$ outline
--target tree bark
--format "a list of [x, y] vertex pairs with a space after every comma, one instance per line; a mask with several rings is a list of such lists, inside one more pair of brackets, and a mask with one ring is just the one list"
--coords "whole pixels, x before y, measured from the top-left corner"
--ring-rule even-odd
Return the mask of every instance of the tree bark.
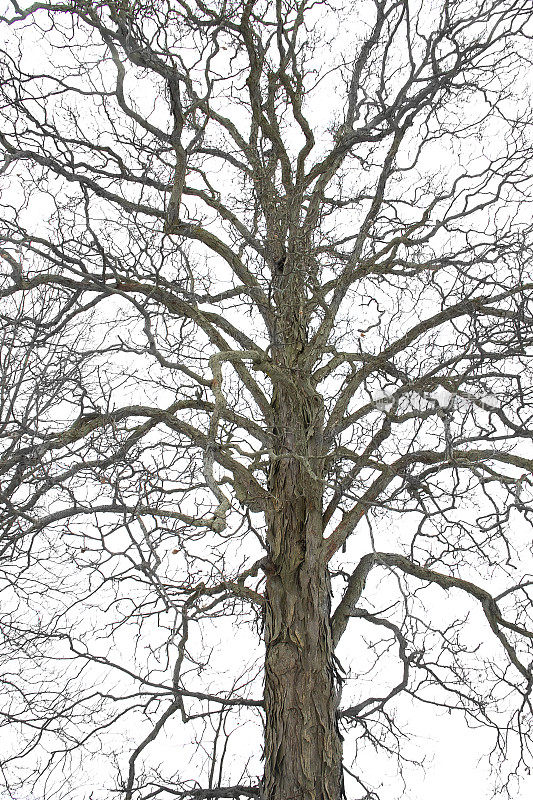
[[274, 507], [268, 523], [269, 566], [267, 572], [265, 627], [266, 658], [265, 671], [265, 769], [263, 789], [263, 800], [339, 800], [342, 796], [342, 747], [336, 719], [337, 700], [330, 618], [330, 581], [323, 553], [321, 460], [322, 452], [322, 403], [317, 394], [302, 391], [295, 396], [279, 390], [273, 399], [278, 445], [270, 476], [270, 489]]

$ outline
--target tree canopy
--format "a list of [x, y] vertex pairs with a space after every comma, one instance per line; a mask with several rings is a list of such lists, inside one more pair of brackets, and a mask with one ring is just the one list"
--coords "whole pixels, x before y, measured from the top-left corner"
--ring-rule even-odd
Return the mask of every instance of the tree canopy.
[[531, 765], [533, 420], [532, 139], [531, 67], [533, 26], [531, 0], [275, 0], [132, 0], [35, 2], [25, 7], [13, 0], [2, 11], [0, 219], [0, 589], [1, 724], [12, 733], [0, 760], [9, 796], [79, 800], [259, 797], [263, 800], [387, 800], [402, 792], [401, 780], [383, 786], [382, 771], [421, 757], [408, 743], [409, 724], [420, 706], [453, 711], [490, 732], [495, 777], [509, 794]]

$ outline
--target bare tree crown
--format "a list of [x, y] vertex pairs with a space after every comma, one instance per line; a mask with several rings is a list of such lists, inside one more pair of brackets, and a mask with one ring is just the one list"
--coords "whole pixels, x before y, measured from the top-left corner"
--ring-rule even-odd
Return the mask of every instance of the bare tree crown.
[[[531, 594], [533, 272], [531, 268], [532, 113], [530, 84], [532, 11], [530, 0], [374, 0], [367, 2], [129, 0], [36, 2], [25, 7], [12, 0], [2, 15], [1, 112], [0, 552], [3, 724], [20, 732], [1, 756], [6, 783], [15, 798], [31, 778], [37, 797], [80, 798], [90, 789], [123, 799], [259, 797], [263, 800], [334, 800], [393, 796], [366, 762], [367, 749], [408, 762], [403, 736], [409, 702], [454, 710], [494, 732], [492, 758], [507, 791], [531, 763]], [[178, 742], [187, 756], [178, 764], [165, 753]], [[454, 600], [439, 608], [437, 589]], [[231, 638], [247, 652], [236, 660]]]

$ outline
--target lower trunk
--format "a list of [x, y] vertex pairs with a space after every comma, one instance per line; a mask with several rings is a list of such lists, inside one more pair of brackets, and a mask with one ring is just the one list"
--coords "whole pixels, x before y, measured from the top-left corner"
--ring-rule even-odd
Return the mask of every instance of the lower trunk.
[[330, 621], [330, 589], [328, 573], [321, 552], [322, 538], [320, 493], [315, 481], [310, 480], [303, 491], [299, 465], [293, 465], [300, 478], [298, 490], [290, 480], [290, 466], [281, 467], [283, 488], [278, 484], [277, 498], [279, 508], [269, 523], [270, 565], [267, 575], [265, 633], [266, 652], [264, 701], [266, 716], [263, 800], [339, 800], [342, 796], [342, 746], [336, 720], [337, 703]]

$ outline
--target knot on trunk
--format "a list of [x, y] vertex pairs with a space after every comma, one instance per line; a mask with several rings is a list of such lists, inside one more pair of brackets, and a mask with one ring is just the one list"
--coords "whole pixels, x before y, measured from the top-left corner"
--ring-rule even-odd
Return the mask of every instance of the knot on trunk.
[[294, 670], [299, 660], [298, 651], [295, 645], [288, 642], [279, 642], [270, 646], [267, 655], [267, 663], [271, 670], [277, 675], [285, 674]]

